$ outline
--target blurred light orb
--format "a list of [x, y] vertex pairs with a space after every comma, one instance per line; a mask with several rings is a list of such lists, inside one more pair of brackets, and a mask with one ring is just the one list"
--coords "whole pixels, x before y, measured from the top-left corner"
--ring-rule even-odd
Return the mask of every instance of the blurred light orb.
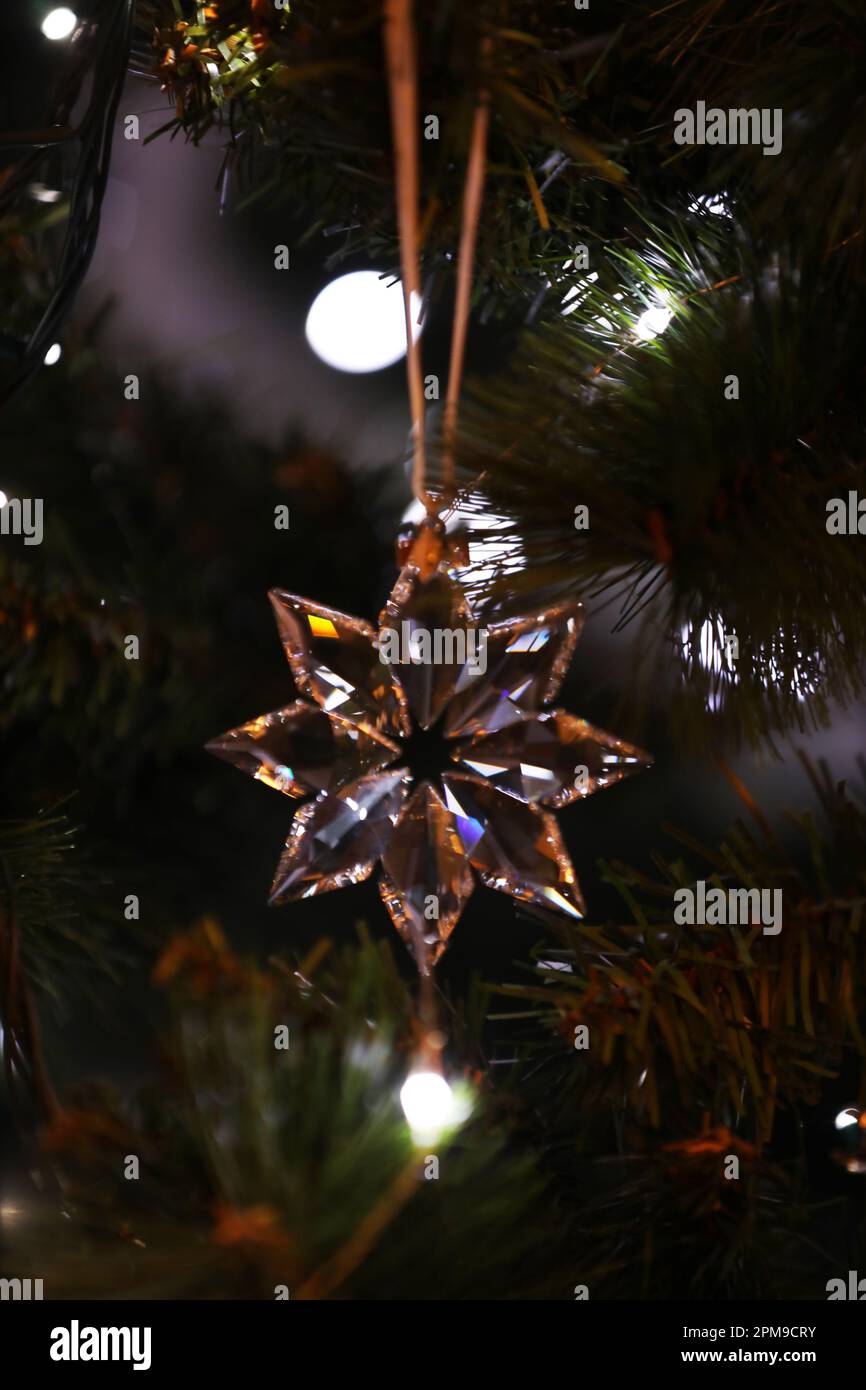
[[[402, 286], [399, 281], [388, 281], [375, 271], [365, 270], [344, 275], [326, 285], [315, 298], [308, 313], [305, 328], [308, 343], [317, 356], [329, 366], [348, 373], [368, 373], [382, 370], [392, 365], [406, 354], [407, 342]], [[422, 331], [418, 321], [421, 305], [420, 297], [413, 293], [411, 299], [412, 335], [415, 342]]]
[[45, 366], [53, 366], [59, 361], [62, 355], [62, 348], [60, 343], [54, 342], [46, 352], [43, 361]]
[[409, 1075], [400, 1092], [401, 1105], [414, 1138], [421, 1141], [434, 1139], [455, 1117], [454, 1100], [451, 1089], [444, 1077], [436, 1072], [420, 1070]]
[[58, 7], [50, 11], [42, 22], [41, 31], [46, 38], [56, 41], [68, 38], [75, 28], [78, 22], [76, 14], [67, 7]]
[[29, 191], [34, 200], [45, 203], [55, 203], [61, 201], [62, 195], [59, 190], [49, 188], [45, 185], [39, 182], [34, 182], [29, 185]]
[[[8, 503], [8, 498], [6, 494], [0, 489], [0, 508], [4, 507]], [[0, 1047], [2, 1047], [2, 1029], [0, 1029]]]
[[843, 1129], [858, 1125], [860, 1118], [860, 1113], [858, 1109], [853, 1106], [841, 1111], [836, 1115], [834, 1123], [837, 1130]]

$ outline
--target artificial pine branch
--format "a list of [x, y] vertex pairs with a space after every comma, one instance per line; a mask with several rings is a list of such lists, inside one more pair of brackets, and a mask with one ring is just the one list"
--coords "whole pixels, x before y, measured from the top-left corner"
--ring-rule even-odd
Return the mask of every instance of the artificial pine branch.
[[[667, 168], [705, 180], [711, 170], [711, 193], [734, 186], [747, 190], [756, 215], [770, 236], [786, 225], [796, 225], [816, 256], [866, 225], [866, 183], [862, 156], [866, 135], [866, 107], [862, 79], [866, 34], [866, 16], [858, 0], [789, 0], [783, 5], [770, 0], [679, 0], [659, 7], [655, 0], [632, 0], [623, 48], [650, 104], [643, 140], [651, 144]], [[692, 107], [700, 99], [717, 108], [778, 109], [785, 120], [781, 156], [762, 158], [749, 145], [732, 145], [710, 151], [699, 146], [682, 146], [671, 152], [671, 119], [675, 108]], [[855, 253], [862, 259], [862, 242]]]
[[[635, 221], [631, 243], [610, 248], [557, 321], [532, 332], [503, 376], [477, 384], [473, 403], [463, 413], [462, 465], [466, 479], [478, 479], [486, 504], [509, 518], [498, 534], [522, 556], [522, 572], [491, 576], [487, 599], [514, 603], [516, 591], [594, 597], [620, 587], [622, 624], [636, 623], [632, 698], [644, 703], [667, 671], [669, 714], [681, 740], [705, 746], [720, 735], [757, 743], [780, 731], [826, 723], [833, 703], [851, 701], [863, 688], [864, 611], [861, 599], [866, 567], [857, 538], [827, 533], [827, 502], [866, 485], [858, 319], [849, 302], [859, 280], [859, 261], [848, 244], [817, 260], [796, 243], [770, 252], [703, 210], [679, 209], [660, 223]], [[645, 341], [639, 328], [645, 312], [662, 314], [662, 332]], [[734, 632], [740, 644], [735, 666], [724, 653], [724, 636]], [[588, 508], [588, 525], [576, 530], [577, 507]]]
[[[327, 235], [333, 246], [332, 263], [360, 252], [397, 267], [391, 140], [383, 50], [381, 0], [330, 4], [327, 11], [305, 0], [283, 12], [255, 2], [195, 6], [184, 1], [181, 20], [168, 0], [139, 6], [139, 23], [154, 40], [155, 70], [174, 103], [175, 115], [155, 134], [183, 132], [196, 143], [216, 127], [226, 133], [228, 168], [243, 204], [256, 198], [278, 203], [289, 197], [307, 235]], [[430, 294], [449, 280], [459, 236], [462, 190], [476, 94], [482, 83], [489, 93], [492, 111], [490, 146], [477, 260], [476, 294], [494, 311], [516, 295], [523, 301], [536, 296], [548, 265], [559, 266], [568, 257], [577, 224], [598, 221], [600, 189], [626, 182], [606, 123], [579, 101], [574, 78], [595, 60], [592, 52], [579, 61], [571, 54], [576, 31], [573, 6], [561, 0], [540, 6], [533, 0], [460, 6], [429, 0], [418, 8], [421, 114], [438, 120], [437, 138], [418, 138], [422, 164], [421, 225], [424, 269]], [[489, 42], [489, 63], [480, 55]]]
[[[681, 830], [671, 832], [700, 863], [654, 857], [660, 876], [653, 878], [619, 863], [602, 869], [624, 900], [630, 921], [604, 926], [556, 926], [559, 948], [539, 947], [536, 982], [501, 986], [504, 995], [531, 1003], [539, 1022], [571, 1049], [577, 1025], [588, 1025], [592, 1045], [576, 1055], [561, 1052], [557, 1070], [576, 1116], [600, 1102], [615, 1106], [625, 1100], [631, 1127], [686, 1126], [697, 1107], [715, 1125], [728, 1125], [759, 1148], [771, 1142], [778, 1111], [818, 1101], [821, 1079], [838, 1075], [845, 1056], [860, 1068], [860, 1102], [866, 1099], [866, 1038], [863, 1031], [866, 997], [862, 927], [866, 890], [866, 806], [844, 783], [833, 783], [826, 769], [807, 764], [820, 795], [822, 819], [817, 825], [810, 814], [787, 817], [799, 835], [797, 848], [786, 847], [745, 792], [754, 826], [741, 821], [717, 849], [703, 845]], [[784, 918], [779, 935], [764, 935], [761, 925], [677, 925], [674, 915], [674, 893], [701, 879], [713, 886], [781, 890]]]
[[[742, 0], [659, 6], [655, 0], [617, 0], [578, 14], [563, 0], [540, 7], [532, 0], [453, 7], [431, 0], [419, 7], [421, 108], [439, 120], [439, 139], [419, 139], [423, 166], [422, 251], [428, 290], [432, 294], [449, 279], [458, 238], [462, 186], [482, 39], [490, 39], [494, 56], [485, 75], [493, 106], [490, 157], [480, 231], [475, 297], [488, 313], [506, 314], [543, 296], [546, 279], [559, 279], [576, 243], [616, 239], [628, 217], [619, 190], [644, 199], [727, 190], [746, 192], [765, 231], [794, 222], [817, 255], [851, 235], [866, 222], [866, 189], [861, 170], [866, 114], [860, 79], [866, 29], [858, 6], [849, 0], [755, 5]], [[359, 253], [390, 267], [398, 264], [379, 0], [329, 7], [326, 24], [319, 7], [303, 3], [285, 11], [243, 0], [198, 6], [156, 0], [139, 7], [138, 26], [155, 44], [155, 69], [175, 104], [175, 115], [162, 129], [199, 141], [216, 127], [226, 132], [228, 169], [245, 199], [292, 200], [309, 235], [324, 233], [336, 241], [331, 263]], [[764, 158], [749, 144], [715, 149], [672, 145], [674, 111], [699, 99], [717, 107], [779, 108], [785, 117], [784, 158]]]
[[121, 964], [128, 956], [113, 937], [108, 874], [98, 863], [95, 854], [80, 844], [81, 832], [60, 806], [25, 818], [0, 820], [0, 904], [7, 962], [37, 994], [60, 1006], [72, 988], [90, 989], [95, 972], [106, 980], [116, 979]]
[[[535, 950], [534, 982], [498, 987], [508, 1006], [491, 1017], [519, 1021], [523, 1037], [506, 1088], [531, 1115], [535, 1142], [542, 1143], [560, 1187], [578, 1192], [579, 1267], [595, 1298], [636, 1299], [707, 1298], [821, 1298], [843, 1251], [856, 1264], [866, 1250], [866, 1219], [854, 1176], [846, 1196], [810, 1202], [804, 1116], [824, 1097], [827, 1079], [845, 1073], [852, 1100], [863, 1104], [866, 996], [861, 935], [866, 886], [866, 809], [862, 798], [806, 760], [822, 813], [818, 823], [808, 814], [788, 817], [800, 843], [784, 843], [730, 769], [750, 816], [718, 848], [702, 845], [685, 832], [674, 832], [698, 867], [654, 855], [658, 874], [654, 878], [621, 864], [603, 868], [628, 910], [624, 924], [559, 926]], [[785, 922], [778, 938], [735, 927], [679, 926], [672, 921], [673, 892], [699, 876], [716, 885], [782, 886]], [[579, 1028], [588, 1028], [588, 1047], [576, 1047]], [[737, 1181], [729, 1180], [731, 1159], [739, 1162]]]

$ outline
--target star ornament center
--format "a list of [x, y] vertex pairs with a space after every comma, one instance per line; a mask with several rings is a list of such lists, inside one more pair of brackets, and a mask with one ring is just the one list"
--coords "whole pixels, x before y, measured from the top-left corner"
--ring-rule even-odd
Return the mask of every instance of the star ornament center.
[[[268, 898], [273, 906], [364, 881], [381, 861], [380, 893], [393, 922], [421, 972], [427, 974], [441, 957], [477, 880], [524, 902], [582, 918], [585, 909], [576, 876], [552, 812], [652, 765], [648, 754], [552, 705], [572, 658], [583, 621], [582, 605], [568, 602], [481, 628], [469, 609], [463, 590], [444, 561], [432, 570], [409, 557], [380, 616], [378, 632], [367, 622], [278, 589], [270, 593], [279, 633], [301, 700], [230, 730], [207, 744], [208, 750], [290, 798], [307, 799], [295, 814]], [[444, 768], [417, 781], [400, 758], [418, 746], [418, 730], [441, 734]], [[437, 632], [453, 639], [436, 643]]]

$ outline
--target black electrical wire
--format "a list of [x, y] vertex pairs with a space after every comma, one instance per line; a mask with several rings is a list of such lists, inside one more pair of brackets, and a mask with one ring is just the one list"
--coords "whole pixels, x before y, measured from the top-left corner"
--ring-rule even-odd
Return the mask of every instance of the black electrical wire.
[[[7, 400], [29, 380], [43, 364], [46, 351], [56, 339], [90, 263], [97, 238], [101, 209], [108, 176], [114, 120], [125, 79], [132, 37], [134, 0], [106, 0], [101, 13], [89, 22], [91, 34], [79, 36], [78, 60], [65, 82], [48, 126], [43, 131], [0, 134], [0, 147], [22, 152], [0, 189], [0, 217], [15, 212], [48, 152], [73, 143], [79, 147], [69, 198], [69, 211], [63, 243], [58, 254], [53, 292], [35, 328], [25, 340], [0, 329], [0, 342], [7, 367], [0, 366], [0, 405]], [[85, 110], [76, 128], [69, 124], [77, 100], [91, 74], [92, 78]]]

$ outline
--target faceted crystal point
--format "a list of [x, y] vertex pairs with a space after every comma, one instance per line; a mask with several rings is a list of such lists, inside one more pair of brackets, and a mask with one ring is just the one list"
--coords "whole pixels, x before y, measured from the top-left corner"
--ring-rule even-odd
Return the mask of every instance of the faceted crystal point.
[[269, 786], [296, 798], [336, 789], [343, 784], [385, 766], [399, 754], [399, 746], [381, 737], [368, 734], [356, 726], [324, 712], [318, 707], [300, 701], [288, 707], [263, 715], [225, 733], [207, 744], [207, 750]]
[[521, 900], [562, 911], [574, 918], [583, 918], [585, 908], [573, 868], [552, 815], [501, 793], [474, 777], [452, 774], [443, 777], [446, 805], [453, 815], [463, 846], [486, 886], [508, 893]]
[[468, 635], [476, 627], [460, 586], [441, 570], [424, 580], [414, 566], [407, 566], [402, 572], [381, 614], [378, 644], [381, 655], [388, 658], [406, 694], [412, 715], [422, 729], [429, 729], [445, 708], [466, 665], [467, 654], [474, 655], [474, 639]]
[[397, 930], [413, 956], [421, 974], [428, 974], [439, 959], [473, 889], [473, 880], [469, 863], [452, 817], [438, 793], [429, 782], [423, 782], [408, 803], [392, 835], [383, 859], [384, 874], [380, 884], [380, 892]]
[[377, 858], [384, 853], [407, 794], [410, 780], [404, 769], [369, 775], [345, 786], [336, 793], [323, 792], [313, 801], [302, 806], [295, 816], [272, 886], [269, 902], [272, 906], [284, 901], [308, 897], [366, 879], [371, 873]]
[[581, 604], [569, 603], [550, 608], [534, 615], [518, 617], [489, 627], [487, 631], [486, 656], [487, 668], [484, 674], [467, 670], [462, 673], [446, 716], [446, 733], [451, 737], [492, 733], [519, 721], [524, 715], [537, 712], [557, 694], [571, 660], [584, 619]]
[[370, 733], [406, 735], [410, 730], [405, 698], [397, 675], [380, 657], [375, 645], [375, 633], [370, 624], [280, 590], [271, 590], [270, 595], [282, 643], [299, 690], [314, 699], [326, 712], [335, 714]]
[[652, 760], [639, 749], [560, 709], [525, 718], [496, 733], [477, 738], [455, 750], [451, 756], [471, 772], [485, 779], [500, 791], [524, 801], [559, 808], [649, 767]]

